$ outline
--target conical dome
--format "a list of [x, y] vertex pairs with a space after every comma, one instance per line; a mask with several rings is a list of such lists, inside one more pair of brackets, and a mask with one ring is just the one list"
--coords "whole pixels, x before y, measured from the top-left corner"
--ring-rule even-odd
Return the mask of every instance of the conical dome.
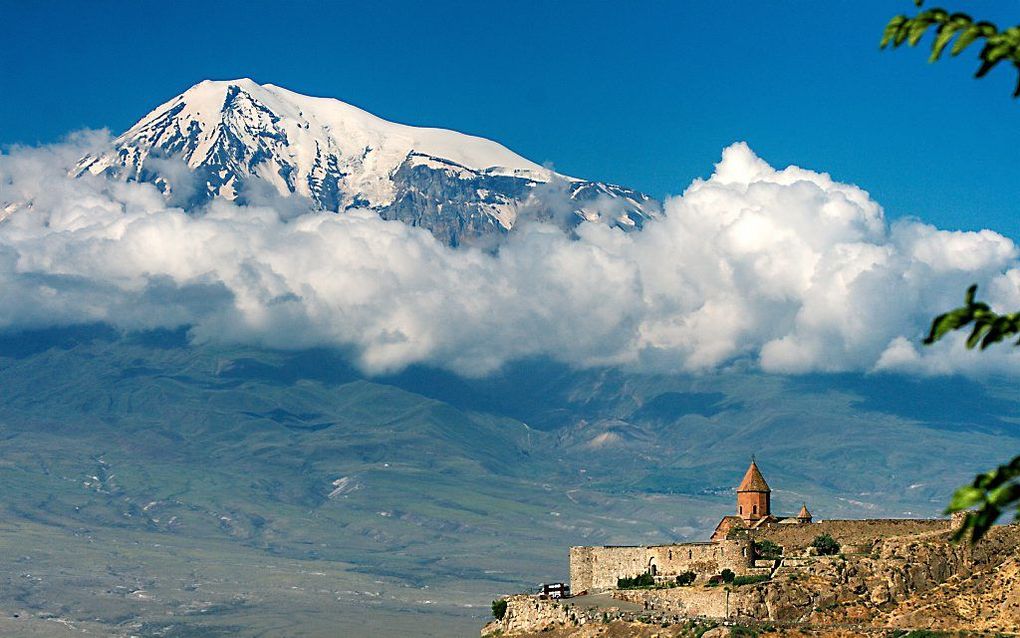
[[771, 492], [771, 490], [753, 459], [751, 464], [737, 489], [737, 492]]

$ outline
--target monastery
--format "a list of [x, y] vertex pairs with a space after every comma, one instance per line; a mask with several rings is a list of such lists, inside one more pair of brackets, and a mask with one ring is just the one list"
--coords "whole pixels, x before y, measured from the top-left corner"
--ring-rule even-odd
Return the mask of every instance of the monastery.
[[[508, 597], [503, 615], [483, 629], [482, 637], [534, 635], [553, 629], [598, 624], [599, 632], [569, 632], [556, 635], [582, 636], [605, 635], [605, 625], [619, 621], [629, 635], [661, 635], [658, 628], [681, 627], [687, 632], [693, 618], [845, 627], [853, 635], [888, 633], [888, 628], [979, 629], [995, 632], [1015, 632], [1020, 625], [1020, 597], [1016, 596], [1020, 566], [1020, 524], [996, 526], [975, 546], [951, 543], [951, 535], [965, 521], [963, 512], [948, 518], [916, 519], [814, 520], [805, 503], [794, 517], [773, 514], [770, 487], [753, 459], [737, 489], [735, 514], [722, 517], [708, 541], [645, 546], [583, 546], [570, 548], [570, 598], [562, 583], [545, 588], [541, 595], [523, 594]], [[825, 536], [829, 551], [821, 552], [817, 539]]]
[[807, 524], [812, 522], [812, 517], [805, 503], [795, 517], [778, 518], [771, 513], [771, 490], [760, 471], [753, 457], [751, 464], [737, 489], [737, 514], [723, 517], [711, 537], [711, 541], [719, 541], [727, 538], [733, 531], [742, 529], [755, 530], [777, 524]]
[[753, 457], [751, 463], [737, 489], [736, 514], [723, 517], [707, 542], [695, 542], [650, 546], [580, 546], [570, 548], [570, 586], [574, 593], [602, 591], [616, 588], [618, 579], [649, 573], [659, 582], [672, 580], [685, 572], [693, 572], [701, 581], [728, 569], [737, 575], [771, 574], [776, 562], [755, 555], [755, 541], [770, 540], [791, 550], [806, 550], [811, 538], [823, 533], [831, 534], [849, 547], [851, 543], [871, 537], [943, 529], [948, 523], [946, 519], [926, 520], [897, 519], [828, 521], [815, 523], [805, 503], [796, 515], [783, 517], [773, 514], [771, 506], [771, 490]]

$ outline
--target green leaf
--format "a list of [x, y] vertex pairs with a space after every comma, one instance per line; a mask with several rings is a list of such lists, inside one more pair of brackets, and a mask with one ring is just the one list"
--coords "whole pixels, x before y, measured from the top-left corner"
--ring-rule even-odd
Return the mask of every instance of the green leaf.
[[961, 28], [965, 26], [973, 23], [973, 19], [967, 14], [958, 12], [953, 14], [949, 19], [953, 24], [957, 25], [957, 28]]
[[972, 284], [967, 290], [965, 294], [965, 298], [964, 305], [970, 306], [974, 304], [974, 301], [978, 287], [977, 284]]
[[990, 325], [986, 323], [976, 323], [970, 335], [966, 341], [966, 346], [968, 349], [972, 349], [978, 345], [981, 340], [990, 328]]
[[1003, 485], [989, 492], [987, 496], [987, 501], [995, 506], [1004, 507], [1020, 498], [1020, 484], [1013, 483]]
[[911, 46], [915, 46], [923, 36], [931, 24], [929, 20], [918, 17], [909, 25], [907, 42]]
[[994, 24], [987, 21], [983, 21], [976, 24], [979, 29], [982, 37], [990, 38], [998, 33], [997, 29]]
[[893, 45], [897, 47], [901, 45], [909, 35], [909, 21], [899, 27], [896, 32], [893, 39]]
[[998, 62], [998, 60], [990, 61], [985, 59], [982, 63], [975, 75], [976, 78], [980, 78], [985, 76]]
[[977, 25], [972, 24], [964, 30], [956, 41], [951, 50], [951, 55], [955, 56], [962, 52], [965, 48], [974, 42], [977, 38], [981, 36], [981, 28]]
[[941, 25], [937, 33], [936, 39], [933, 45], [931, 56], [929, 58], [929, 62], [935, 62], [940, 58], [946, 46], [952, 39], [954, 35], [960, 26], [950, 22]]
[[984, 501], [984, 491], [979, 488], [972, 486], [965, 486], [958, 489], [954, 494], [947, 510], [950, 513], [964, 510]]
[[930, 345], [940, 339], [948, 333], [969, 324], [973, 317], [971, 310], [967, 307], [963, 307], [936, 317], [932, 324], [928, 337], [924, 341], [924, 343]]
[[892, 18], [886, 27], [884, 31], [882, 39], [880, 43], [880, 48], [885, 48], [896, 35], [900, 28], [908, 19], [906, 15], [899, 15]]

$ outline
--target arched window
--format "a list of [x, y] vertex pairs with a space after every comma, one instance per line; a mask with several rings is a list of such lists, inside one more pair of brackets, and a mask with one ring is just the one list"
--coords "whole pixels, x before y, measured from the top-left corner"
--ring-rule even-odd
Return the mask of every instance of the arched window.
[[672, 550], [669, 550], [668, 553], [668, 559], [671, 560], [672, 560], [673, 556], [672, 555]]
[[758, 512], [758, 508], [757, 505], [753, 505], [752, 508], [752, 512], [755, 516]]
[[738, 506], [738, 514], [741, 515], [743, 514], [742, 509], [742, 505], [740, 506]]
[[693, 553], [691, 549], [689, 549], [688, 552], [688, 559], [692, 559], [693, 555]]

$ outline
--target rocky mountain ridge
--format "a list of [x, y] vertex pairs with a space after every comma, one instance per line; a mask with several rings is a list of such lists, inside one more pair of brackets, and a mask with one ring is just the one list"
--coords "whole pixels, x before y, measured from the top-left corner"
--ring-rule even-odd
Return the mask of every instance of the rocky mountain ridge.
[[74, 172], [156, 184], [176, 204], [191, 208], [215, 198], [258, 204], [270, 196], [301, 197], [314, 209], [341, 213], [356, 208], [369, 208], [382, 216], [429, 229], [438, 238], [453, 246], [508, 233], [522, 216], [556, 220], [567, 226], [586, 220], [600, 220], [627, 229], [639, 228], [661, 210], [657, 201], [633, 189], [566, 176], [524, 158], [493, 141], [448, 130], [392, 123], [338, 100], [304, 96], [271, 84], [261, 85], [249, 79], [201, 82], [153, 110], [112, 142], [111, 148], [82, 158]]

